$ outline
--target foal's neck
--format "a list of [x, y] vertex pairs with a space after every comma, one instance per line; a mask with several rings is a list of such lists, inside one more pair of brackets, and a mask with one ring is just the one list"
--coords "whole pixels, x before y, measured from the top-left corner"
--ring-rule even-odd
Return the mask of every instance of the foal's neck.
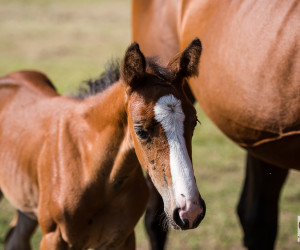
[[113, 185], [118, 186], [123, 179], [127, 177], [130, 171], [140, 168], [135, 154], [132, 140], [130, 136], [127, 121], [125, 88], [120, 81], [115, 83], [108, 89], [102, 93], [91, 97], [87, 99], [83, 102], [84, 108], [83, 116], [89, 127], [89, 133], [92, 137], [91, 149], [89, 153], [93, 159], [93, 163], [89, 165], [89, 167], [87, 175], [91, 177], [101, 175], [105, 177], [106, 181]]
[[90, 97], [84, 101], [84, 114], [86, 119], [91, 126], [101, 131], [107, 125], [115, 127], [119, 129], [127, 126], [126, 101], [125, 88], [120, 80], [110, 87], [103, 92], [96, 95]]

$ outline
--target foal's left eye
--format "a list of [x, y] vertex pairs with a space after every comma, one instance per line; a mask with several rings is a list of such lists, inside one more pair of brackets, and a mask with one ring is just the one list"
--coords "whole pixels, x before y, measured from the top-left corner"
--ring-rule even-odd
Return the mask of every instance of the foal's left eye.
[[142, 127], [135, 127], [134, 130], [135, 128], [135, 132], [138, 137], [142, 139], [144, 139], [148, 138], [148, 134], [146, 130]]

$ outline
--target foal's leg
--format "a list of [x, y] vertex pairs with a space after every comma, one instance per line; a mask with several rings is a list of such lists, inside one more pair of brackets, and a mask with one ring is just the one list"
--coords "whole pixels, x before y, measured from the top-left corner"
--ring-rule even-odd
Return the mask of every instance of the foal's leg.
[[149, 190], [150, 195], [146, 210], [145, 219], [145, 223], [147, 232], [149, 236], [151, 244], [151, 249], [154, 250], [160, 250], [164, 249], [167, 233], [167, 229], [164, 229], [162, 224], [164, 217], [164, 208], [163, 201], [160, 195], [154, 186], [149, 176], [147, 176], [147, 182]]
[[37, 224], [37, 220], [33, 219], [29, 217], [25, 214], [20, 211], [18, 211], [16, 224], [10, 229], [6, 236], [5, 241], [5, 250], [29, 250], [31, 249], [30, 244], [30, 238], [36, 228]]
[[273, 249], [277, 233], [278, 211], [278, 203], [281, 189], [289, 171], [286, 169], [279, 168], [268, 163], [262, 161], [248, 154], [247, 159], [247, 163], [246, 176], [242, 193], [238, 207], [238, 213], [244, 232], [244, 245], [250, 249], [260, 249], [264, 250]]

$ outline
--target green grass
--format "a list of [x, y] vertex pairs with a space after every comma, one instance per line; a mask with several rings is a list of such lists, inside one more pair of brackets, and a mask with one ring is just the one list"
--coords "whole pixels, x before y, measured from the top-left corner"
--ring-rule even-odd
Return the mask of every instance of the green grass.
[[[80, 82], [89, 78], [97, 76], [102, 70], [106, 61], [115, 56], [121, 57], [130, 42], [130, 2], [126, 0], [116, 0], [112, 1], [96, 0], [0, 0], [0, 76], [12, 71], [31, 68], [43, 71], [50, 77], [61, 93], [66, 93], [76, 89]], [[195, 173], [199, 189], [207, 204], [207, 214], [204, 220], [198, 228], [190, 231], [171, 231], [166, 248], [170, 250], [183, 249], [242, 249], [242, 232], [235, 211], [244, 177], [244, 161], [245, 152], [230, 141], [216, 128], [197, 106], [199, 118], [203, 124], [197, 126], [193, 142], [193, 159], [195, 167]], [[280, 227], [277, 244], [277, 249], [299, 249], [300, 243], [297, 243], [297, 215], [300, 215], [300, 173], [292, 171], [283, 191], [281, 200]], [[0, 249], [3, 249], [4, 237], [15, 210], [4, 200], [0, 205]], [[149, 247], [142, 221], [140, 221], [136, 229], [137, 248], [143, 250]], [[32, 241], [34, 249], [38, 249], [41, 234], [38, 230]]]

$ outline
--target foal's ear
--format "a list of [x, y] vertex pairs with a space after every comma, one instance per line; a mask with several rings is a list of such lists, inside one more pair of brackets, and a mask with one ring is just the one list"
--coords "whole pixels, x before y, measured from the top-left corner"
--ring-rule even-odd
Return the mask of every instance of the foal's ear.
[[146, 61], [144, 56], [141, 51], [140, 52], [139, 45], [135, 42], [130, 45], [125, 54], [121, 72], [122, 77], [126, 84], [127, 85], [132, 88], [136, 86], [142, 77], [144, 76], [146, 67]]
[[167, 66], [169, 70], [175, 74], [175, 79], [180, 81], [181, 83], [183, 78], [187, 78], [191, 77], [196, 76], [198, 75], [198, 71], [199, 59], [202, 51], [202, 47], [201, 42], [198, 38], [195, 38], [187, 47], [183, 52], [179, 53], [173, 57], [170, 61]]

